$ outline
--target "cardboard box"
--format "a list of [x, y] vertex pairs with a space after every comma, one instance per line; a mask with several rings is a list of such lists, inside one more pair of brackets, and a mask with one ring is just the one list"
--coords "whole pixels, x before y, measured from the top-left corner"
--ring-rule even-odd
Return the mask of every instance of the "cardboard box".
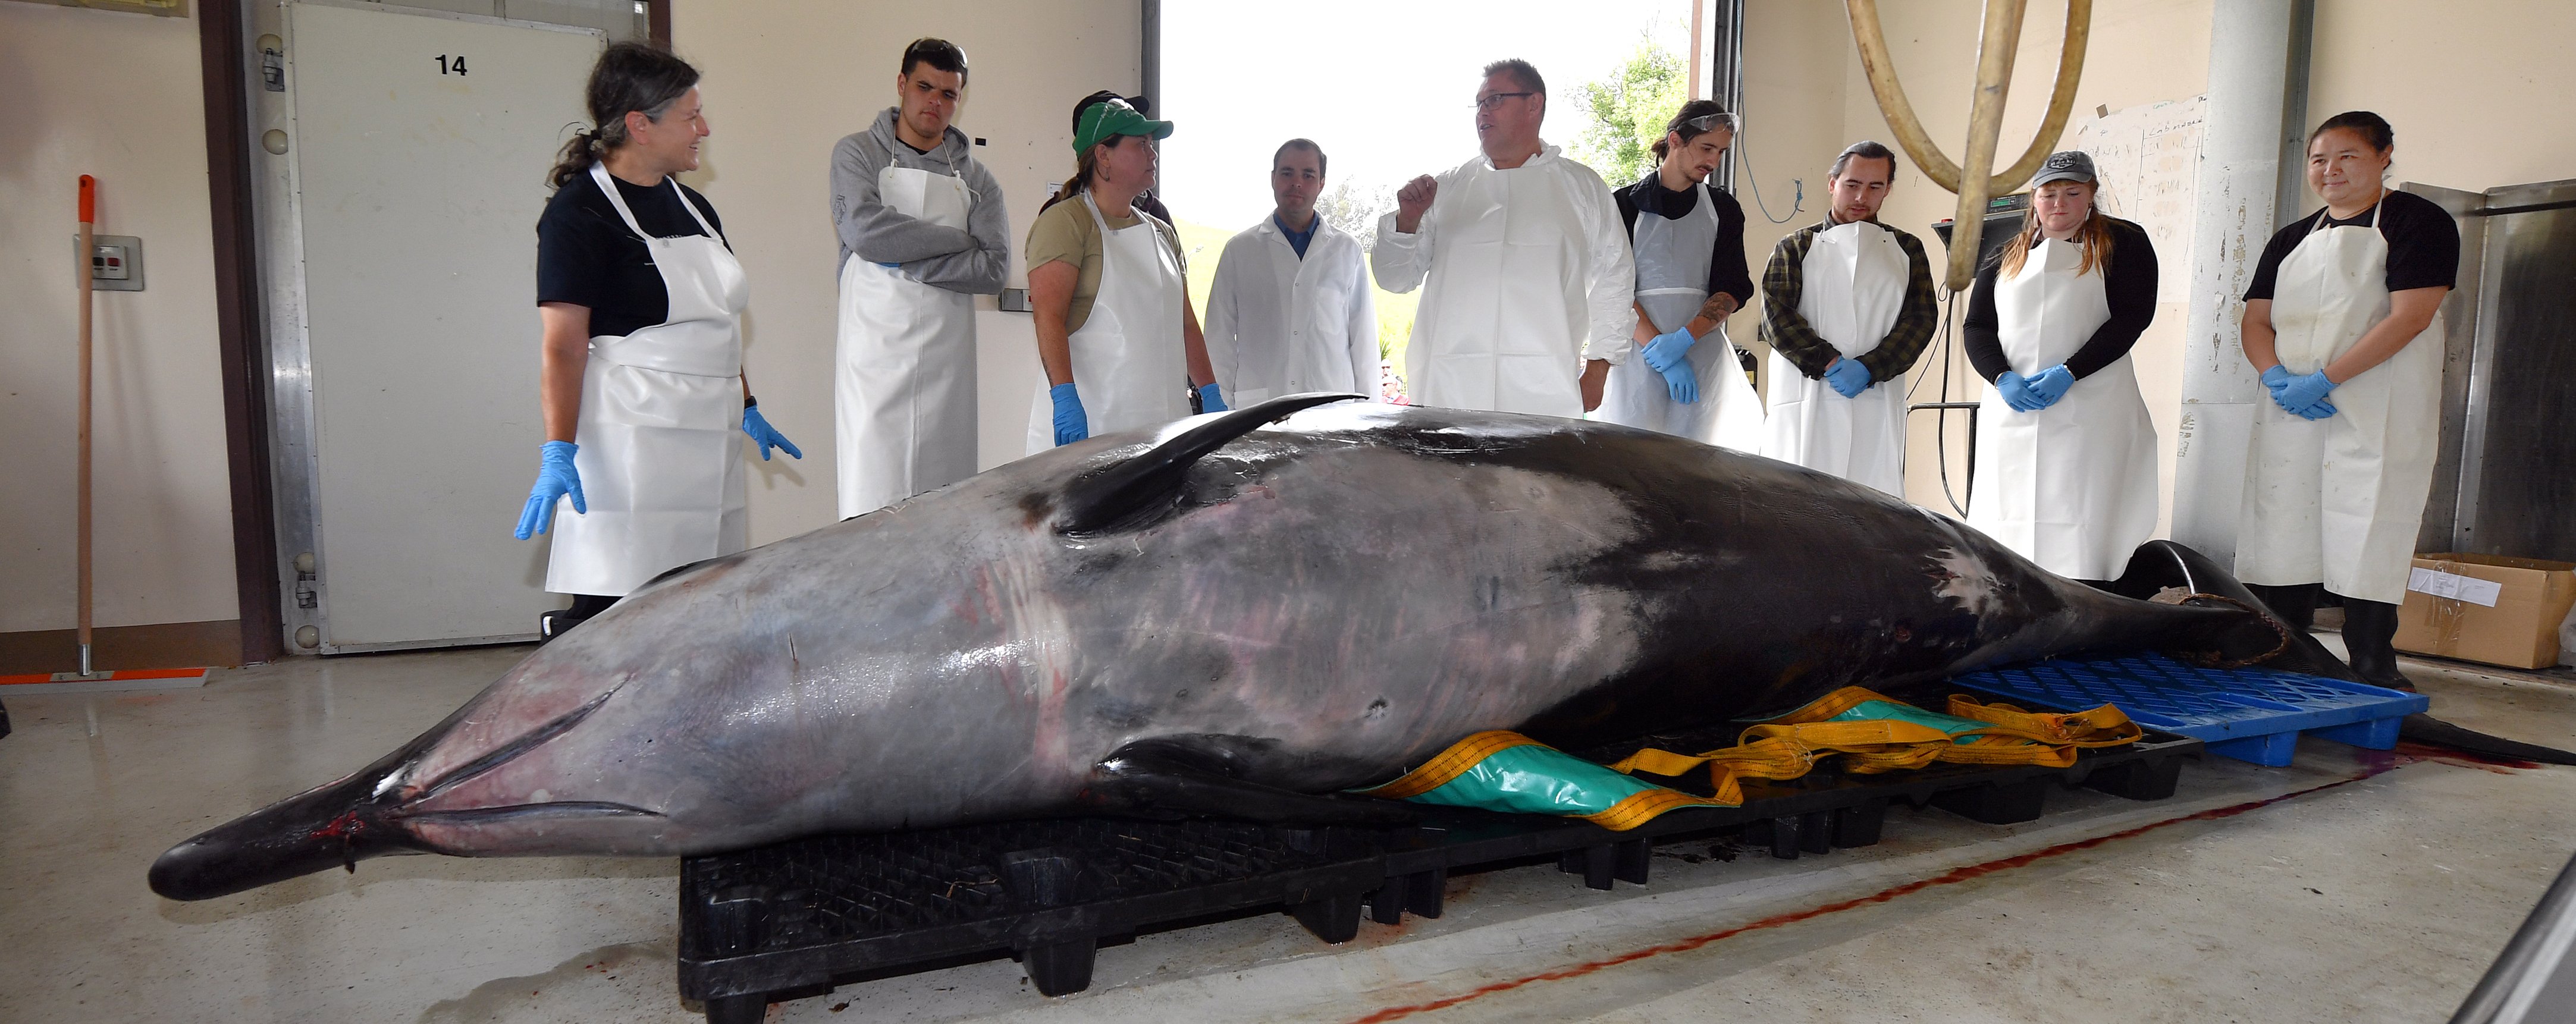
[[2559, 626], [2576, 604], [2576, 564], [2490, 555], [2447, 553], [2417, 556], [2393, 644], [2401, 650], [2518, 668], [2540, 668], [2556, 664], [2559, 656]]

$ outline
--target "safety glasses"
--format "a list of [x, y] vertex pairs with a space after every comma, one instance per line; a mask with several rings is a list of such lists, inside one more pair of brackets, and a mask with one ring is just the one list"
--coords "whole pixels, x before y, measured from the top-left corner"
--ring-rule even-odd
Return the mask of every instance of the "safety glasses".
[[1690, 119], [1682, 123], [1694, 133], [1703, 133], [1723, 129], [1733, 133], [1739, 127], [1734, 114], [1721, 112]]

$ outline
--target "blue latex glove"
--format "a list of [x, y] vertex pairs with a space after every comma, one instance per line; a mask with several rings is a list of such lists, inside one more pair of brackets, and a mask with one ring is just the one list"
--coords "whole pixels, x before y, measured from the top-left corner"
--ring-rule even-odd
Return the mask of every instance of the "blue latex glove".
[[903, 265], [899, 262], [891, 261], [875, 261], [876, 265], [890, 269], [898, 269]]
[[1086, 439], [1089, 435], [1087, 417], [1074, 383], [1052, 385], [1048, 393], [1052, 402], [1055, 443], [1059, 446]]
[[1997, 376], [1995, 386], [2008, 407], [2015, 411], [2025, 413], [2033, 412], [2045, 407], [2031, 391], [2028, 379], [2010, 370], [2004, 370]]
[[2040, 409], [2052, 406], [2063, 397], [2074, 381], [2070, 370], [2061, 363], [2027, 379], [2029, 393], [2040, 402]]
[[1865, 366], [1850, 358], [1838, 358], [1826, 371], [1824, 379], [1836, 392], [1847, 398], [1856, 398], [1874, 384], [1871, 371]]
[[1228, 412], [1230, 408], [1223, 400], [1219, 384], [1212, 382], [1198, 387], [1197, 391], [1200, 401], [1200, 413]]
[[574, 460], [578, 447], [575, 443], [549, 440], [542, 445], [540, 469], [514, 533], [517, 539], [526, 540], [537, 534], [549, 532], [558, 499], [569, 494], [575, 513], [586, 514], [586, 501]]
[[2306, 406], [2290, 410], [2294, 414], [2309, 420], [2319, 420], [2335, 416], [2338, 410], [2327, 400], [2321, 398]]
[[1676, 359], [1667, 367], [1658, 369], [1668, 388], [1668, 394], [1672, 401], [1683, 404], [1694, 404], [1699, 396], [1699, 391], [1695, 370], [1686, 359]]
[[1641, 351], [1641, 356], [1650, 368], [1660, 373], [1667, 373], [1671, 366], [1682, 361], [1696, 340], [1685, 325], [1675, 330], [1659, 335], [1649, 341]]
[[[2337, 385], [2325, 376], [2323, 369], [2307, 375], [2294, 377], [2274, 394], [2275, 400], [2283, 409], [2313, 419], [2324, 417], [2304, 412], [2321, 403]], [[2333, 414], [2329, 410], [2325, 415]]]
[[2292, 379], [2291, 373], [2283, 366], [2277, 364], [2263, 371], [2260, 377], [2261, 382], [2276, 400]]
[[772, 448], [782, 450], [794, 458], [801, 460], [801, 450], [770, 425], [758, 410], [756, 405], [745, 406], [742, 423], [743, 432], [754, 441], [764, 461], [770, 461]]

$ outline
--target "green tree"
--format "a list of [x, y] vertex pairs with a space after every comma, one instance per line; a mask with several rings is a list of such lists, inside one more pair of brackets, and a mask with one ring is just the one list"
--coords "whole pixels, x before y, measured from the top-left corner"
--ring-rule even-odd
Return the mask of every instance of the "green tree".
[[1657, 164], [1650, 146], [1662, 137], [1665, 123], [1687, 98], [1687, 66], [1679, 56], [1650, 39], [1643, 40], [1629, 58], [1604, 78], [1576, 86], [1571, 99], [1586, 117], [1586, 127], [1571, 147], [1572, 156], [1599, 172], [1614, 189], [1639, 179]]

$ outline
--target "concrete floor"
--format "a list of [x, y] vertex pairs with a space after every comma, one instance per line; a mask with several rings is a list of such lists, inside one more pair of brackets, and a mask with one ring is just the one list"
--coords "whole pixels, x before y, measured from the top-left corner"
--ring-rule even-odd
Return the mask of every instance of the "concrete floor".
[[[1709, 858], [1706, 844], [1662, 847], [1651, 885], [1598, 893], [1547, 866], [1454, 877], [1443, 919], [1364, 928], [1357, 942], [1325, 948], [1282, 914], [1236, 919], [1103, 949], [1092, 990], [1052, 1001], [1033, 994], [1007, 959], [861, 985], [772, 1008], [770, 1020], [1329, 1021], [2031, 1021], [2373, 1021], [2447, 1018], [2576, 846], [2576, 768], [2511, 770], [2450, 758], [2379, 754], [2309, 739], [2294, 766], [2269, 770], [2213, 757], [2186, 767], [2178, 796], [2152, 804], [2063, 790], [2044, 819], [2016, 827], [1981, 826], [1931, 810], [1893, 810], [1881, 846], [1789, 861]], [[150, 859], [189, 834], [361, 765], [441, 718], [525, 652], [501, 649], [292, 662], [218, 674], [204, 689], [166, 694], [8, 697], [17, 731], [0, 748], [0, 1020], [686, 1021], [674, 982], [676, 863], [669, 860], [392, 858], [202, 904], [161, 901], [142, 884]], [[2563, 670], [2546, 679], [2409, 663], [2441, 716], [2539, 742], [2576, 743], [2576, 690]], [[1784, 924], [1729, 931], [1902, 887], [1913, 891]], [[1982, 874], [1964, 868], [2043, 851], [2035, 861]], [[2084, 849], [2064, 845], [2144, 829]]]

